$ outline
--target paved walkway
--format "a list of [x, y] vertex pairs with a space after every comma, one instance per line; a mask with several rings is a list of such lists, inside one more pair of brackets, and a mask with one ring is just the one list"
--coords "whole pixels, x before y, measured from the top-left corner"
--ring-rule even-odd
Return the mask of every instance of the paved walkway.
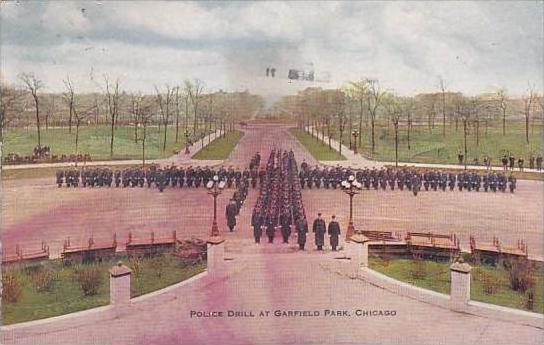
[[[346, 160], [338, 161], [320, 161], [321, 164], [331, 166], [337, 166], [359, 168], [368, 168], [377, 167], [377, 168], [388, 165], [389, 166], [394, 166], [396, 162], [377, 161], [366, 158], [360, 154], [356, 154], [346, 146], [342, 144], [342, 155], [346, 157]], [[454, 164], [439, 164], [425, 163], [403, 162], [398, 162], [398, 166], [424, 167], [442, 169], [464, 169], [464, 165]], [[481, 165], [467, 165], [467, 169], [478, 170], [486, 170], [486, 167]], [[339, 147], [339, 142], [331, 138], [331, 147], [337, 151]], [[535, 169], [531, 169], [525, 168], [524, 172], [544, 173], [544, 171], [539, 171]], [[318, 138], [328, 145], [329, 139], [325, 134], [324, 139], [320, 134]], [[498, 171], [503, 171], [502, 166], [492, 166], [491, 169]], [[519, 171], [517, 167], [515, 171]]]

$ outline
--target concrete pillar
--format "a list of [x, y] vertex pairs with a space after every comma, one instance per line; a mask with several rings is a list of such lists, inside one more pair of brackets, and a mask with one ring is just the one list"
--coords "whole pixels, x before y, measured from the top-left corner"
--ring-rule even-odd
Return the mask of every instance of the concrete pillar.
[[110, 304], [115, 305], [126, 305], [130, 303], [131, 271], [132, 273], [131, 269], [126, 266], [120, 261], [109, 270], [110, 274]]
[[211, 237], [207, 242], [207, 270], [209, 275], [216, 276], [223, 271], [224, 265], [224, 255], [225, 250], [224, 248], [225, 244], [223, 239], [219, 237]]
[[368, 267], [368, 245], [369, 239], [365, 236], [361, 234], [357, 233], [351, 237], [346, 255], [350, 255], [350, 269], [351, 273], [357, 275], [361, 267]]
[[458, 261], [453, 263], [450, 267], [451, 276], [450, 297], [451, 307], [452, 309], [461, 310], [465, 309], [468, 305], [470, 298], [471, 267], [468, 263], [464, 263], [462, 257]]

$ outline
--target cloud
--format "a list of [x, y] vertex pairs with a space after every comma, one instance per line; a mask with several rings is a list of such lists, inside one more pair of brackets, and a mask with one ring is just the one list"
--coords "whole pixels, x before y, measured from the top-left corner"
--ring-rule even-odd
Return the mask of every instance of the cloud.
[[41, 21], [46, 30], [50, 30], [59, 33], [78, 33], [87, 31], [91, 26], [91, 22], [84, 16], [84, 8], [76, 5], [76, 3], [66, 2], [52, 2], [47, 4], [46, 9], [41, 18]]
[[[152, 90], [154, 84], [178, 83], [187, 78], [199, 77], [215, 88], [249, 88], [267, 93], [289, 93], [308, 86], [308, 83], [286, 83], [288, 69], [313, 64], [317, 73], [330, 71], [333, 82], [319, 86], [336, 87], [347, 81], [367, 76], [380, 79], [385, 86], [404, 94], [436, 90], [439, 77], [443, 77], [451, 89], [471, 93], [490, 91], [503, 85], [515, 93], [524, 93], [528, 79], [542, 86], [543, 46], [543, 2], [331, 2], [98, 2], [2, 3], [0, 37], [2, 41], [2, 73], [10, 81], [21, 71], [33, 71], [42, 78], [51, 90], [62, 89], [62, 78], [68, 73], [79, 76], [82, 87], [87, 84], [91, 65], [96, 73], [107, 73], [122, 76], [124, 88], [128, 90]], [[278, 81], [264, 78], [264, 69], [272, 64], [277, 68]]]

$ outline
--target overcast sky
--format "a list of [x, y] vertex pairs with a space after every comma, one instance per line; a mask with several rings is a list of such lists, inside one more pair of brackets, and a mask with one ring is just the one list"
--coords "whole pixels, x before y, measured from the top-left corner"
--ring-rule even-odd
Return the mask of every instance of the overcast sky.
[[[441, 75], [448, 89], [469, 94], [494, 91], [503, 85], [513, 94], [523, 94], [529, 80], [542, 90], [543, 76], [543, 2], [378, 2], [176, 2], [110, 1], [74, 2], [65, 1], [27, 2], [1, 3], [1, 49], [2, 75], [8, 82], [16, 83], [19, 72], [32, 72], [45, 83], [48, 91], [60, 91], [64, 87], [62, 81], [68, 73], [78, 91], [97, 90], [106, 72], [112, 79], [119, 77], [123, 90], [152, 92], [154, 85], [179, 84], [185, 79], [200, 78], [208, 89], [238, 90], [247, 88], [254, 92], [266, 94], [286, 94], [311, 85], [334, 87], [364, 77], [378, 78], [383, 86], [407, 94], [436, 90]], [[317, 76], [330, 73], [331, 83], [287, 82], [289, 68], [309, 68], [312, 63]], [[266, 66], [277, 68], [276, 78], [264, 78]]]

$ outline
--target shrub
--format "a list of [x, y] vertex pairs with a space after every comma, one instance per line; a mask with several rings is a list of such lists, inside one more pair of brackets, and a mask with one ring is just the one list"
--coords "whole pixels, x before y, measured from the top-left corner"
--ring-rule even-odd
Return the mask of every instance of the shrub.
[[143, 261], [140, 257], [136, 256], [132, 256], [128, 261], [128, 265], [131, 269], [134, 274], [135, 277], [139, 277], [141, 274], [143, 267]]
[[503, 262], [505, 268], [508, 272], [511, 290], [518, 291], [523, 293], [530, 289], [534, 287], [536, 283], [535, 278], [535, 267], [525, 258], [509, 258]]
[[493, 275], [486, 272], [481, 272], [481, 276], [480, 278], [482, 285], [483, 292], [488, 295], [489, 295], [493, 294], [497, 292], [499, 287], [499, 283], [498, 282]]
[[98, 267], [91, 266], [86, 268], [79, 268], [73, 272], [76, 276], [76, 279], [85, 296], [92, 296], [97, 294], [101, 284], [102, 284], [102, 275]]
[[531, 290], [529, 290], [526, 297], [526, 301], [525, 305], [526, 309], [531, 310], [531, 311], [534, 310], [534, 292]]
[[56, 279], [56, 275], [54, 271], [50, 269], [41, 269], [43, 270], [38, 270], [31, 274], [30, 278], [37, 292], [42, 292], [51, 291], [53, 287], [54, 283]]
[[414, 256], [413, 261], [413, 265], [411, 269], [411, 274], [414, 279], [423, 279], [427, 274], [427, 265], [426, 261], [417, 256]]
[[2, 302], [7, 303], [14, 303], [18, 302], [21, 296], [22, 292], [22, 286], [20, 278], [14, 272], [10, 270], [5, 270], [2, 275]]

